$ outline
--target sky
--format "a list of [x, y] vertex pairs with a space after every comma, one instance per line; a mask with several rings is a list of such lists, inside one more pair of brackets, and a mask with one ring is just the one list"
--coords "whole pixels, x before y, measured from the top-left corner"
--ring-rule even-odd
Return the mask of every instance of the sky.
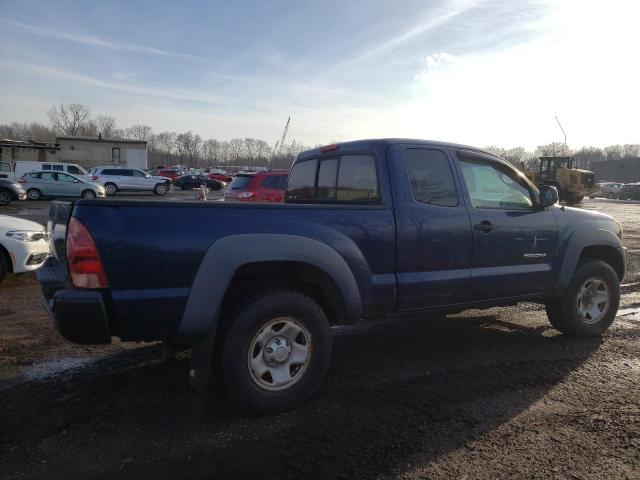
[[524, 147], [529, 149], [564, 138], [553, 116], [561, 120], [570, 148], [639, 142], [640, 70], [637, 22], [640, 17], [640, 2], [629, 0], [456, 0], [436, 1], [398, 0], [219, 1], [163, 2], [151, 0], [101, 2], [0, 0], [0, 124], [15, 121], [47, 121], [46, 111], [56, 102], [89, 104], [93, 113], [114, 116], [120, 127], [145, 123], [157, 131], [192, 131], [206, 138], [257, 137], [273, 143], [280, 137], [288, 116], [292, 116], [288, 140], [308, 145], [377, 137], [404, 137], [450, 141], [479, 146]]

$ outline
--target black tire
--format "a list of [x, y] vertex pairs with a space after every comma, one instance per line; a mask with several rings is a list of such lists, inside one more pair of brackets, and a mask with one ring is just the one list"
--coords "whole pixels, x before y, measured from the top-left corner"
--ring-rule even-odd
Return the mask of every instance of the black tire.
[[[546, 308], [547, 315], [552, 326], [563, 333], [579, 337], [589, 337], [600, 336], [607, 330], [614, 320], [619, 306], [620, 296], [620, 284], [617, 274], [610, 265], [600, 260], [589, 259], [580, 263], [569, 286], [562, 297], [547, 303]], [[609, 303], [603, 316], [594, 323], [587, 319], [582, 319], [578, 313], [578, 300], [581, 289], [585, 283], [594, 278], [603, 282], [609, 296]]]
[[82, 198], [87, 199], [92, 199], [96, 198], [96, 195], [94, 191], [92, 190], [86, 189], [88, 190], [83, 191], [81, 195]]
[[158, 183], [154, 188], [153, 192], [157, 195], [162, 196], [166, 195], [169, 189], [169, 188], [166, 183]]
[[[318, 388], [325, 376], [330, 363], [332, 344], [331, 334], [328, 321], [322, 309], [309, 297], [296, 291], [282, 289], [268, 292], [242, 303], [243, 307], [228, 320], [216, 366], [224, 393], [243, 411], [254, 414], [274, 413], [293, 407], [306, 399]], [[308, 357], [304, 364], [298, 367], [287, 365], [288, 375], [294, 379], [289, 385], [275, 391], [258, 382], [268, 383], [273, 369], [269, 368], [259, 380], [251, 368], [249, 351], [252, 344], [256, 341], [253, 351], [260, 343], [256, 339], [266, 325], [277, 323], [280, 318], [290, 319], [304, 328], [309, 340], [307, 345]], [[259, 347], [258, 352], [254, 358], [265, 356], [270, 343], [278, 340], [279, 331], [271, 331], [272, 337]], [[292, 368], [300, 368], [293, 375], [290, 373]], [[284, 364], [290, 362], [288, 355]]]
[[10, 270], [10, 259], [8, 254], [4, 248], [0, 248], [0, 283], [4, 280], [7, 274]]
[[106, 196], [114, 196], [117, 194], [118, 190], [117, 186], [114, 183], [108, 182], [104, 184], [105, 192]]
[[39, 200], [42, 196], [41, 192], [37, 189], [33, 188], [27, 191], [27, 196], [29, 200]]
[[13, 194], [10, 190], [6, 189], [2, 188], [4, 189], [0, 189], [0, 206], [4, 206], [9, 205], [14, 198]]

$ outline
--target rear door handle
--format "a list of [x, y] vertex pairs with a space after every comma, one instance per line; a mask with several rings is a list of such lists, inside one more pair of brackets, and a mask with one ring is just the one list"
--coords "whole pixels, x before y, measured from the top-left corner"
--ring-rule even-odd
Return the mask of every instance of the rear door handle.
[[489, 221], [484, 220], [480, 224], [476, 224], [474, 227], [475, 229], [483, 232], [484, 233], [488, 233], [492, 232], [495, 228], [495, 225], [494, 225]]

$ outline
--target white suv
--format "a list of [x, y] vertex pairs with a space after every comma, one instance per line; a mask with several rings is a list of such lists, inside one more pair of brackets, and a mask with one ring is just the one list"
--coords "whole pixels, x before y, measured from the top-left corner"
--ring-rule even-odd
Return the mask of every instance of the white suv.
[[138, 169], [118, 167], [105, 167], [92, 168], [89, 173], [92, 175], [92, 180], [103, 185], [108, 196], [114, 196], [117, 192], [136, 191], [147, 191], [152, 192], [157, 195], [164, 195], [170, 190], [170, 179], [163, 177], [150, 175], [143, 171]]

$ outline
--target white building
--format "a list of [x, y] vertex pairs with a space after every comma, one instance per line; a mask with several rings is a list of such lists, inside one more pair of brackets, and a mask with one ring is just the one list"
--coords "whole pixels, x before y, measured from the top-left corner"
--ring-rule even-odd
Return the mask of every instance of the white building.
[[100, 137], [65, 137], [56, 137], [56, 142], [60, 148], [60, 161], [79, 164], [88, 169], [96, 166], [117, 165], [143, 169], [148, 168], [147, 161], [147, 142], [138, 140], [104, 139]]

